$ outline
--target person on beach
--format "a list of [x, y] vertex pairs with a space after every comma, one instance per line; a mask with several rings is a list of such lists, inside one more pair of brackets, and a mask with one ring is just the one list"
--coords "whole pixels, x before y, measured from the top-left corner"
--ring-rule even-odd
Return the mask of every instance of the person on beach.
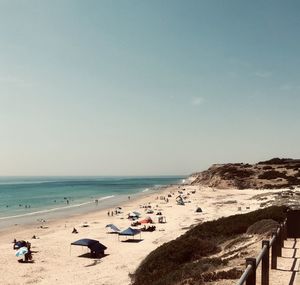
[[13, 249], [16, 249], [16, 245], [17, 241], [15, 238], [13, 241]]
[[72, 233], [77, 234], [78, 234], [78, 232], [76, 228], [73, 228], [73, 229]]
[[28, 252], [24, 255], [24, 259], [26, 259], [23, 261], [27, 262], [32, 260], [31, 244], [31, 243], [27, 241], [26, 244], [26, 246], [28, 250]]
[[110, 211], [109, 212], [108, 210], [107, 215], [110, 216]]

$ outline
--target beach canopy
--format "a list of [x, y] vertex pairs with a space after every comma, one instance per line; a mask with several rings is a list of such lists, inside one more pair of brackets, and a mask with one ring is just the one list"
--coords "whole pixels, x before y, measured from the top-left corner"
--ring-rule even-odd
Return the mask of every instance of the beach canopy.
[[126, 229], [121, 232], [119, 232], [119, 235], [124, 236], [133, 236], [139, 234], [140, 234], [141, 231], [138, 229], [134, 229], [130, 227]]
[[108, 248], [99, 242], [99, 241], [91, 239], [81, 239], [79, 240], [78, 240], [70, 244], [73, 245], [86, 246], [91, 249], [98, 248], [96, 249], [100, 249], [100, 248], [104, 250]]
[[112, 224], [108, 224], [107, 226], [106, 224], [106, 228], [108, 228], [112, 231], [111, 232], [119, 233], [120, 231], [120, 229], [116, 227], [116, 226]]
[[[99, 242], [99, 241], [91, 239], [80, 239], [70, 244], [73, 245], [86, 246], [90, 249], [91, 253], [91, 257], [101, 257], [105, 255], [104, 252], [104, 251], [108, 248]], [[71, 251], [71, 248], [70, 249]]]

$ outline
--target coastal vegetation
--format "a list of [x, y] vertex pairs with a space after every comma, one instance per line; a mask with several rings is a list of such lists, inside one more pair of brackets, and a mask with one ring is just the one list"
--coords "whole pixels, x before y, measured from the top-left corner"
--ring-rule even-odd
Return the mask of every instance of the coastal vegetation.
[[241, 239], [241, 235], [245, 234], [251, 230], [256, 222], [260, 229], [267, 223], [272, 219], [274, 225], [284, 220], [286, 209], [285, 207], [272, 206], [245, 214], [234, 215], [203, 223], [194, 227], [176, 239], [162, 245], [153, 251], [145, 258], [132, 276], [133, 285], [163, 285], [176, 284], [180, 285], [187, 284], [196, 285], [211, 281], [222, 279], [237, 279], [241, 275], [242, 271], [236, 267], [230, 268], [226, 267], [229, 259], [218, 256], [222, 249], [222, 245], [227, 241], [237, 239]]

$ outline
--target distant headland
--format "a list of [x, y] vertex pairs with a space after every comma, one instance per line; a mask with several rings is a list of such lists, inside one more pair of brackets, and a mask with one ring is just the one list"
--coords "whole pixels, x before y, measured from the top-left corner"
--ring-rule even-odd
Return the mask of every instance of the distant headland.
[[273, 189], [292, 188], [296, 186], [300, 186], [300, 159], [282, 158], [274, 158], [269, 160], [256, 163], [257, 164], [239, 163], [215, 164], [211, 166], [211, 167], [204, 171], [195, 173], [190, 176], [191, 185], [200, 185], [212, 187], [220, 189], [227, 189], [231, 188], [242, 189]]

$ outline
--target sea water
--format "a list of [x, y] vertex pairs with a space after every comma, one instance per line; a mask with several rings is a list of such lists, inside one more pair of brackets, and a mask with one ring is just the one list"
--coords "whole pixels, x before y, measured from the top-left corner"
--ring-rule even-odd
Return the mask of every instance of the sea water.
[[10, 219], [21, 219], [22, 217], [35, 215], [39, 216], [54, 212], [61, 212], [65, 209], [76, 213], [76, 208], [86, 208], [90, 205], [106, 205], [113, 204], [132, 195], [137, 195], [141, 193], [156, 191], [162, 187], [167, 185], [180, 183], [184, 177], [178, 176], [162, 176], [158, 177], [0, 177], [0, 222]]

